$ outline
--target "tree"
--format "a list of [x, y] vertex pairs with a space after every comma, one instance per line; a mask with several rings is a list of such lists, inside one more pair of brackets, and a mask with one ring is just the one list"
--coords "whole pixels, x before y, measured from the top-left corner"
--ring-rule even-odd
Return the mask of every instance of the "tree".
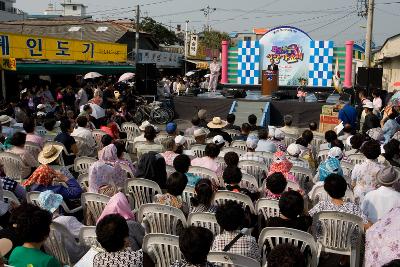
[[216, 49], [221, 49], [221, 42], [224, 40], [229, 40], [229, 37], [228, 33], [213, 30], [211, 31], [205, 31], [203, 32], [204, 36], [202, 41], [206, 47]]
[[148, 33], [152, 34], [155, 41], [159, 44], [168, 45], [172, 45], [180, 42], [179, 38], [175, 35], [175, 33], [169, 30], [161, 24], [149, 17], [144, 17], [141, 22], [140, 25], [140, 30]]

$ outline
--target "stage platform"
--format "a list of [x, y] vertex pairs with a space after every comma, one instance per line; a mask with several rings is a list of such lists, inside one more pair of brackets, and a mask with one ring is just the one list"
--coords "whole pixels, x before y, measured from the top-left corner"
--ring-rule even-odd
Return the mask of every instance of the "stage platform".
[[[210, 119], [215, 116], [219, 116], [224, 119], [229, 112], [233, 102], [236, 101], [242, 101], [249, 102], [253, 101], [266, 103], [270, 101], [270, 125], [279, 126], [283, 125], [283, 116], [289, 114], [293, 116], [293, 126], [302, 127], [308, 127], [309, 122], [314, 122], [319, 123], [319, 117], [323, 103], [310, 103], [298, 102], [298, 100], [284, 100], [276, 101], [271, 99], [271, 97], [265, 97], [260, 95], [259, 91], [257, 92], [248, 92], [247, 98], [239, 99], [226, 98], [218, 93], [209, 93], [200, 95], [196, 97], [184, 96], [179, 96], [174, 98], [175, 109], [180, 119], [189, 120], [194, 116], [199, 109], [206, 109], [208, 112], [208, 118]], [[255, 109], [254, 114], [260, 113]]]

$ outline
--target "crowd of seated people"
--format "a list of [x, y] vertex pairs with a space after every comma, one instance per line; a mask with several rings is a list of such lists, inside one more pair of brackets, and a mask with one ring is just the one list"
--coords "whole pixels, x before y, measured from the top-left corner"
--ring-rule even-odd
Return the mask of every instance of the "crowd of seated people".
[[[257, 126], [257, 118], [253, 113], [241, 127], [235, 125], [235, 116], [208, 118], [206, 110], [201, 110], [192, 118], [190, 128], [182, 129], [174, 121], [158, 128], [147, 121], [135, 126], [139, 131], [131, 132], [121, 126], [123, 110], [115, 110], [120, 104], [110, 96], [111, 84], [100, 90], [107, 96], [102, 101], [108, 109], [103, 119], [94, 118], [89, 108], [83, 105], [82, 112], [78, 113], [69, 88], [65, 93], [58, 109], [46, 111], [40, 106], [42, 125], [37, 125], [34, 117], [24, 117], [23, 127], [12, 127], [15, 114], [0, 116], [3, 127], [3, 149], [17, 156], [21, 165], [19, 177], [7, 177], [7, 162], [1, 160], [1, 196], [4, 190], [14, 194], [16, 199], [0, 200], [0, 248], [4, 261], [13, 266], [59, 266], [67, 264], [51, 249], [53, 223], [64, 225], [72, 239], [63, 243], [72, 264], [90, 259], [88, 266], [153, 266], [158, 260], [144, 244], [149, 229], [145, 224], [157, 218], [145, 214], [147, 222], [141, 221], [140, 208], [135, 206], [133, 194], [147, 194], [147, 189], [132, 193], [127, 184], [138, 178], [154, 181], [162, 189], [146, 199], [147, 203], [164, 205], [188, 219], [193, 214], [207, 213], [212, 215], [220, 231], [182, 223], [178, 232], [181, 257], [170, 263], [174, 267], [217, 266], [206, 257], [213, 252], [224, 252], [245, 256], [261, 264], [267, 262], [269, 266], [281, 266], [279, 262], [285, 262], [285, 266], [305, 266], [310, 263], [306, 254], [293, 244], [274, 244], [266, 247], [259, 246], [260, 234], [265, 228], [278, 227], [310, 233], [316, 243], [321, 242], [325, 229], [318, 216], [326, 211], [357, 216], [363, 227], [352, 232], [349, 244], [356, 247], [366, 266], [395, 266], [398, 253], [400, 227], [396, 223], [400, 218], [399, 168], [400, 162], [397, 117], [397, 109], [393, 108], [385, 114], [380, 125], [376, 125], [376, 115], [370, 104], [366, 105], [363, 124], [360, 133], [350, 124], [346, 124], [342, 132], [328, 131], [320, 134], [314, 122], [309, 129], [295, 128], [292, 115], [285, 115], [283, 128]], [[80, 209], [82, 194], [86, 192], [96, 194], [108, 199], [96, 220], [87, 220], [89, 208]], [[80, 230], [86, 225], [95, 226], [97, 240], [100, 247], [94, 250], [78, 242]], [[267, 199], [280, 211], [273, 216], [265, 215], [256, 205]], [[81, 173], [74, 168], [74, 162], [82, 156], [91, 157], [94, 161]], [[227, 193], [233, 198], [217, 203], [214, 199], [219, 193]], [[351, 257], [341, 256], [336, 264], [349, 264]], [[39, 152], [37, 156], [28, 149], [27, 143], [37, 146]], [[102, 131], [100, 139], [94, 135], [94, 129]], [[31, 199], [34, 191], [40, 193], [37, 200]], [[79, 180], [86, 175], [87, 187]], [[325, 256], [318, 255], [321, 265]], [[39, 126], [46, 134], [36, 132]], [[86, 140], [82, 146], [78, 139]], [[245, 205], [237, 199], [245, 199]], [[101, 95], [97, 90], [94, 98]], [[132, 144], [134, 149], [126, 149]]]

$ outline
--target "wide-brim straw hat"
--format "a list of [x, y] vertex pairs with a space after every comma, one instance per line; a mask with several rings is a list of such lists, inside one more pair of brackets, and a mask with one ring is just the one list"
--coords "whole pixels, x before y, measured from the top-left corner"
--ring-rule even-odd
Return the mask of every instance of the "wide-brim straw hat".
[[39, 154], [38, 157], [38, 161], [42, 164], [48, 164], [56, 160], [59, 156], [63, 150], [63, 147], [59, 145], [55, 145], [51, 144], [53, 145], [45, 145], [45, 146]]
[[227, 125], [227, 121], [221, 120], [221, 118], [219, 117], [214, 117], [211, 122], [210, 121], [207, 125], [208, 128], [211, 128], [216, 129], [225, 127]]

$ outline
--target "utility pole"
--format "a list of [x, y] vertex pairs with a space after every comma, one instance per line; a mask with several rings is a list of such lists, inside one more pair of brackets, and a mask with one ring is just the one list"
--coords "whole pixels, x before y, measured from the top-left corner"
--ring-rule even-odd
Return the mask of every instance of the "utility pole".
[[210, 14], [216, 11], [216, 8], [211, 8], [208, 4], [208, 6], [200, 10], [203, 11], [204, 15], [206, 18], [206, 30], [209, 31], [211, 30], [210, 27], [209, 23], [210, 19]]
[[366, 35], [365, 54], [365, 62], [367, 68], [371, 67], [371, 52], [372, 40], [373, 26], [374, 6], [374, 0], [370, 0], [368, 1], [367, 18], [367, 28]]
[[138, 59], [139, 41], [140, 19], [140, 7], [141, 6], [137, 5], [136, 12], [136, 24], [135, 28], [136, 32], [135, 37], [135, 62], [136, 68], [137, 70]]
[[185, 35], [184, 39], [185, 37], [184, 44], [184, 71], [186, 75], [187, 72], [187, 63], [188, 47], [188, 26], [189, 20], [186, 20], [185, 23]]

